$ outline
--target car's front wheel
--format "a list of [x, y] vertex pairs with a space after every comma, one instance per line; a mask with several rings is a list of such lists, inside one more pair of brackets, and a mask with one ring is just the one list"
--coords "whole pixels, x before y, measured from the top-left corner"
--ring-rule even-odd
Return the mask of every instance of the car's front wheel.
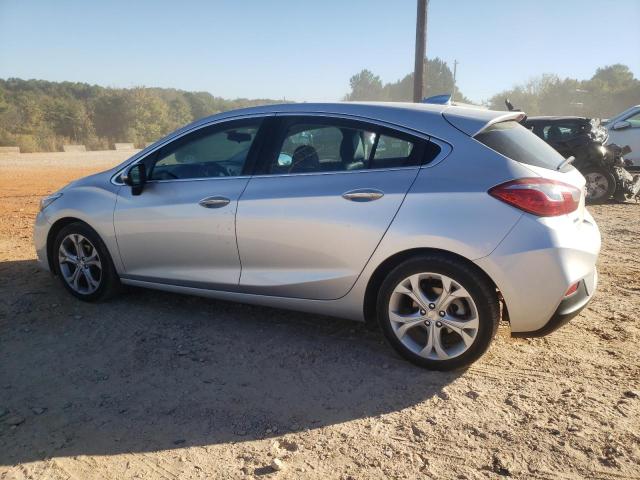
[[91, 302], [107, 299], [119, 291], [120, 283], [110, 256], [106, 247], [96, 232], [84, 223], [77, 222], [68, 225], [61, 229], [55, 237], [52, 253], [55, 261], [55, 272], [59, 277], [64, 287], [73, 295], [82, 300]]
[[585, 199], [588, 204], [597, 204], [606, 202], [614, 193], [616, 188], [616, 180], [612, 173], [598, 167], [592, 167], [584, 170], [582, 173], [586, 181], [586, 195]]
[[448, 370], [463, 367], [478, 359], [488, 348], [496, 332], [500, 317], [499, 304], [495, 288], [483, 274], [464, 262], [446, 256], [434, 255], [425, 255], [405, 261], [392, 270], [383, 283], [379, 292], [377, 310], [379, 323], [387, 340], [403, 357], [420, 366], [435, 370]]

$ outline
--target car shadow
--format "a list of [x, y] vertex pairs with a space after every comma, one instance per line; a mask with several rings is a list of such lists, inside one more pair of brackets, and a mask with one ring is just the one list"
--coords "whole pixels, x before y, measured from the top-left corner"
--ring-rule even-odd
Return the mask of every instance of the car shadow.
[[371, 332], [362, 324], [338, 319], [138, 289], [130, 291], [107, 303], [87, 304], [70, 297], [50, 274], [39, 270], [34, 260], [0, 262], [0, 465], [8, 465], [52, 457], [78, 455], [106, 455], [260, 439], [398, 411], [432, 397], [461, 374], [426, 372], [398, 358], [377, 332]]

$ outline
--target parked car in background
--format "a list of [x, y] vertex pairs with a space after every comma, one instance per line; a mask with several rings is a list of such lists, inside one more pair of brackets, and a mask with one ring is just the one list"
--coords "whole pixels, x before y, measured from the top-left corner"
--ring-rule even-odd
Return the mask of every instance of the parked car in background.
[[633, 163], [627, 168], [631, 170], [640, 170], [640, 105], [636, 105], [613, 117], [602, 122], [608, 132], [609, 138], [609, 143], [613, 143], [622, 146], [628, 145], [631, 149], [630, 153], [625, 155], [625, 159], [629, 160]]
[[[640, 177], [631, 175], [626, 169], [628, 163], [625, 157], [631, 150], [627, 145], [620, 146], [611, 142], [606, 128], [602, 126], [600, 120], [574, 116], [536, 116], [532, 117], [524, 117], [521, 123], [559, 152], [565, 158], [573, 157], [573, 165], [586, 177], [586, 203], [603, 203], [612, 197], [619, 201], [624, 201], [628, 198], [634, 198], [640, 190]], [[505, 103], [509, 111], [517, 111], [507, 99]]]
[[581, 311], [594, 295], [597, 283], [596, 262], [600, 247], [599, 229], [584, 205], [584, 177], [557, 152], [518, 123], [523, 114], [438, 105], [345, 103], [308, 104], [266, 106], [221, 113], [184, 127], [147, 148], [114, 169], [79, 180], [43, 199], [35, 225], [35, 246], [41, 266], [55, 273], [68, 293], [84, 301], [100, 301], [116, 293], [121, 284], [330, 315], [377, 323], [398, 354], [423, 367], [443, 370], [465, 366], [479, 358], [491, 343], [501, 318], [509, 321], [513, 336], [540, 336], [550, 333]]

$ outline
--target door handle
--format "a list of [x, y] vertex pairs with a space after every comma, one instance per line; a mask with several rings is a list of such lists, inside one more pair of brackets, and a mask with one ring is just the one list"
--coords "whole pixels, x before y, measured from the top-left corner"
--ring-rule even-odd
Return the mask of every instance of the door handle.
[[379, 199], [384, 196], [384, 193], [381, 191], [373, 189], [358, 189], [345, 192], [342, 196], [343, 198], [351, 201], [360, 202], [364, 202], [373, 201]]
[[207, 208], [220, 208], [225, 206], [230, 203], [230, 199], [220, 196], [213, 196], [211, 197], [207, 197], [203, 199], [198, 202], [200, 206]]

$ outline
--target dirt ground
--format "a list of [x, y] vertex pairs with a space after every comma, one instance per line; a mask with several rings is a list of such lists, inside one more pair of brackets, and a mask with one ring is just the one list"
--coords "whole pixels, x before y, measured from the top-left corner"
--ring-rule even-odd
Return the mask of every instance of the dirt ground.
[[135, 289], [108, 303], [93, 305], [73, 300], [51, 276], [37, 269], [30, 232], [39, 198], [75, 178], [110, 166], [127, 157], [126, 151], [77, 154], [27, 154], [0, 159], [0, 479], [187, 478], [365, 479], [384, 478], [521, 478], [562, 479], [585, 478], [619, 479], [640, 478], [640, 249], [640, 204], [605, 205], [592, 208], [603, 234], [599, 291], [590, 306], [567, 326], [545, 339], [513, 340], [503, 326], [487, 355], [466, 371], [436, 373], [420, 370], [397, 357], [379, 334], [350, 321]]

